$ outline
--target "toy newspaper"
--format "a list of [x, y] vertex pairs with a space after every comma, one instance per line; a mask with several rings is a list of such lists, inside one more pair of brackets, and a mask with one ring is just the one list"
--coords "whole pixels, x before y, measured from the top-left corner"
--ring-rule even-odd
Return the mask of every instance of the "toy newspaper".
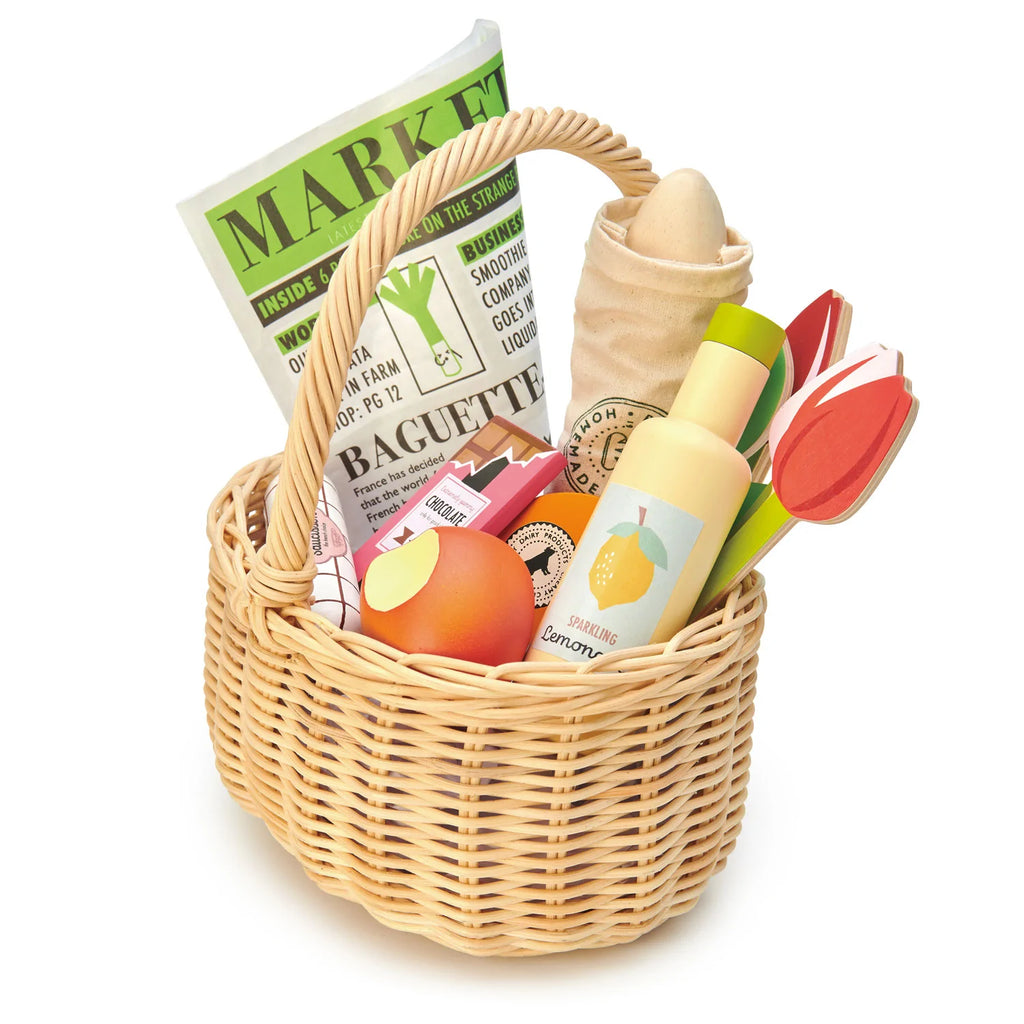
[[[341, 497], [352, 546], [360, 546], [472, 435], [494, 416], [506, 417], [534, 435], [551, 441], [516, 163], [511, 160], [489, 170], [440, 202], [414, 229], [378, 287], [356, 341], [326, 471]], [[497, 25], [479, 20], [463, 43], [395, 89], [326, 123], [179, 205], [180, 213], [284, 415], [291, 413], [314, 324], [328, 284], [344, 250], [364, 219], [401, 174], [457, 133], [510, 109]]]

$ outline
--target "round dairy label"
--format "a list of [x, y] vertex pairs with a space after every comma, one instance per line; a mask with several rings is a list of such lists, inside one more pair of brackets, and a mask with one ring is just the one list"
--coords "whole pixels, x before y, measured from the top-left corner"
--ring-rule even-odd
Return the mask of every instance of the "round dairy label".
[[524, 524], [507, 537], [507, 542], [523, 559], [531, 573], [535, 598], [535, 608], [547, 608], [575, 552], [576, 545], [569, 533], [561, 527], [548, 521], [538, 521]]

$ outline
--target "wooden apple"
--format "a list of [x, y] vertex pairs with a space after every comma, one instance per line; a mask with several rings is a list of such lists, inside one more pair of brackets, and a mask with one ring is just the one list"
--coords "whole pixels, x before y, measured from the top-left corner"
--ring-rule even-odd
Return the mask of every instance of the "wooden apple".
[[434, 527], [406, 544], [377, 556], [368, 566], [361, 588], [362, 632], [408, 653], [427, 653], [495, 665], [522, 659], [531, 640], [534, 618], [534, 590], [530, 573], [520, 556], [500, 538], [466, 527]]

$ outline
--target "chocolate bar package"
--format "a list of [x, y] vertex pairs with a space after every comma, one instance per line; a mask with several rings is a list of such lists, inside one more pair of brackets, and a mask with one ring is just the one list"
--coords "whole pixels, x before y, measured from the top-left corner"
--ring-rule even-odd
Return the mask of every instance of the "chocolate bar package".
[[466, 526], [497, 535], [565, 468], [565, 457], [550, 445], [503, 417], [493, 417], [456, 452], [355, 554], [355, 571], [360, 579], [376, 555], [400, 546], [432, 527], [447, 526]]

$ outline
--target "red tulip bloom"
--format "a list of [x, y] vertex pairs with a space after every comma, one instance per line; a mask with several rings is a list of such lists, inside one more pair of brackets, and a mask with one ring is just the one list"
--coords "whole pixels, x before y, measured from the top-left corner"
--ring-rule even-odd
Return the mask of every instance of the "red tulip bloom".
[[789, 399], [772, 425], [769, 442], [772, 455], [772, 487], [785, 509], [796, 518], [818, 522], [833, 522], [848, 517], [870, 493], [901, 443], [917, 407], [907, 379], [901, 374], [901, 353], [876, 346], [847, 359], [811, 381]]

